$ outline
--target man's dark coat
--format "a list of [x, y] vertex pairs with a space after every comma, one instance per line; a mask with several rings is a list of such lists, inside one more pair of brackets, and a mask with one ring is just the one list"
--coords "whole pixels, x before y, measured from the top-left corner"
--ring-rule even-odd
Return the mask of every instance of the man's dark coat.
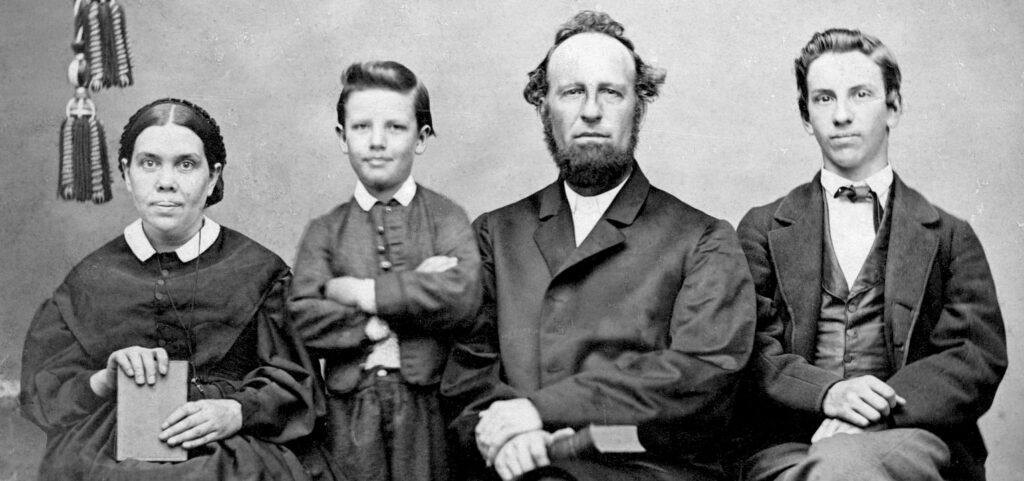
[[[941, 437], [950, 446], [952, 461], [951, 479], [984, 479], [984, 462], [987, 455], [976, 421], [989, 408], [1007, 365], [1004, 327], [990, 271], [981, 246], [969, 224], [931, 205], [922, 195], [906, 186], [897, 175], [894, 180], [889, 244], [885, 271], [884, 300], [885, 343], [895, 374], [885, 381], [908, 401], [888, 419], [889, 427], [920, 427]], [[737, 228], [757, 287], [758, 321], [755, 352], [751, 360], [752, 392], [765, 397], [745, 401], [758, 412], [740, 425], [759, 447], [791, 441], [806, 443], [824, 418], [820, 408], [827, 389], [842, 378], [813, 365], [821, 297], [822, 250], [824, 201], [818, 175], [811, 183], [801, 185], [773, 203], [750, 210]]]
[[461, 450], [476, 454], [473, 433], [478, 413], [498, 399], [529, 397], [550, 432], [563, 427], [581, 428], [590, 424], [639, 424], [641, 440], [653, 452], [683, 463], [718, 434], [730, 414], [737, 381], [752, 348], [755, 312], [752, 285], [738, 238], [728, 223], [708, 216], [651, 185], [635, 165], [633, 173], [582, 245], [575, 247], [572, 215], [560, 181], [520, 201], [484, 215], [475, 221], [483, 266], [484, 302], [472, 338], [455, 344], [441, 391], [466, 408], [454, 424]]

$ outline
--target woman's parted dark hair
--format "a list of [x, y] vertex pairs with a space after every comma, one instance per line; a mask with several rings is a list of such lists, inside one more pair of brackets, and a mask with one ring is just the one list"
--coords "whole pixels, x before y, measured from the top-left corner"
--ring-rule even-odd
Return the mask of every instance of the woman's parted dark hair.
[[119, 161], [124, 158], [129, 166], [137, 137], [148, 127], [166, 125], [171, 123], [187, 128], [197, 135], [203, 143], [204, 151], [212, 177], [214, 164], [221, 164], [221, 172], [213, 191], [206, 201], [206, 208], [222, 201], [224, 189], [224, 167], [226, 163], [226, 152], [219, 126], [206, 110], [187, 100], [171, 98], [164, 98], [152, 102], [141, 108], [131, 117], [125, 126], [120, 140], [118, 167], [123, 177], [125, 173], [125, 163]]
[[891, 109], [897, 109], [902, 103], [900, 69], [892, 52], [877, 38], [857, 30], [833, 28], [820, 32], [816, 32], [802, 50], [794, 62], [797, 86], [799, 91], [798, 108], [804, 121], [809, 121], [807, 75], [812, 62], [827, 53], [842, 53], [858, 51], [864, 54], [880, 67], [886, 96], [886, 104]]
[[536, 68], [528, 73], [528, 82], [523, 92], [524, 99], [539, 110], [548, 91], [547, 66], [553, 52], [563, 42], [574, 35], [591, 32], [605, 34], [619, 41], [628, 49], [635, 63], [635, 83], [634, 88], [638, 96], [641, 113], [646, 110], [646, 105], [658, 96], [659, 86], [665, 82], [666, 72], [662, 69], [646, 64], [635, 51], [633, 42], [624, 36], [624, 26], [610, 17], [607, 13], [585, 10], [579, 12], [556, 32], [554, 45], [550, 48], [544, 58]]
[[353, 63], [341, 75], [342, 90], [337, 103], [337, 125], [344, 127], [347, 100], [352, 93], [375, 88], [389, 90], [406, 94], [410, 92], [414, 92], [414, 104], [415, 116], [418, 130], [425, 126], [429, 127], [428, 135], [436, 135], [436, 131], [433, 125], [428, 91], [411, 70], [402, 64], [394, 61], [369, 61]]

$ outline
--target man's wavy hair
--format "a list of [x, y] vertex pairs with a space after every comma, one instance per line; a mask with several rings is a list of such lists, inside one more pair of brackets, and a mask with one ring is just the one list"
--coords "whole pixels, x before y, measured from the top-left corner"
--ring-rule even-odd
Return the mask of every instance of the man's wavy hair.
[[858, 51], [866, 55], [880, 67], [886, 95], [886, 103], [889, 109], [896, 110], [903, 104], [900, 90], [901, 80], [900, 69], [892, 52], [876, 37], [851, 29], [834, 28], [815, 33], [794, 61], [797, 85], [799, 92], [798, 105], [803, 121], [809, 121], [807, 76], [810, 65], [817, 59], [827, 53], [842, 53]]
[[665, 82], [666, 72], [662, 69], [646, 64], [635, 51], [633, 42], [624, 36], [624, 26], [603, 12], [585, 10], [580, 12], [560, 27], [555, 36], [555, 42], [539, 65], [528, 74], [528, 82], [522, 93], [526, 101], [541, 111], [549, 87], [548, 83], [547, 66], [553, 51], [563, 42], [574, 35], [591, 32], [605, 34], [619, 41], [628, 49], [634, 61], [636, 73], [634, 87], [639, 100], [638, 104], [641, 115], [646, 109], [646, 105], [658, 96], [659, 86]]

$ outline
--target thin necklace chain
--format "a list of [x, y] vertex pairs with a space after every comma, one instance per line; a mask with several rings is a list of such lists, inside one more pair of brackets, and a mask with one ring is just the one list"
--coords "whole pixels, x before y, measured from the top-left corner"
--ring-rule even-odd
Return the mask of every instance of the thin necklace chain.
[[[195, 264], [191, 297], [188, 314], [189, 322], [186, 324], [180, 313], [172, 296], [169, 287], [165, 284], [164, 289], [180, 327], [184, 330], [186, 339], [186, 346], [188, 353], [188, 362], [192, 372], [192, 376], [191, 381], [201, 393], [206, 395], [199, 381], [202, 379], [195, 364], [193, 343], [194, 339], [192, 329], [192, 321], [194, 321], [194, 309], [196, 301], [196, 296], [198, 284], [200, 257], [202, 246], [202, 225], [198, 233], [197, 244], [197, 252], [195, 260]], [[163, 271], [164, 267], [159, 253], [157, 257], [159, 268]]]

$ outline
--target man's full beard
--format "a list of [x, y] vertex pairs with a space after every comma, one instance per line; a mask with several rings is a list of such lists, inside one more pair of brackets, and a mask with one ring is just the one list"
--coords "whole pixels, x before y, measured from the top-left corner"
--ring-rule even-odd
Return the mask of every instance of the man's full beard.
[[550, 115], [546, 112], [542, 112], [542, 119], [546, 144], [559, 170], [559, 178], [573, 186], [583, 188], [604, 187], [611, 188], [625, 175], [634, 161], [634, 152], [637, 141], [638, 124], [635, 120], [629, 144], [626, 148], [621, 149], [605, 144], [571, 145], [560, 149], [555, 142]]

